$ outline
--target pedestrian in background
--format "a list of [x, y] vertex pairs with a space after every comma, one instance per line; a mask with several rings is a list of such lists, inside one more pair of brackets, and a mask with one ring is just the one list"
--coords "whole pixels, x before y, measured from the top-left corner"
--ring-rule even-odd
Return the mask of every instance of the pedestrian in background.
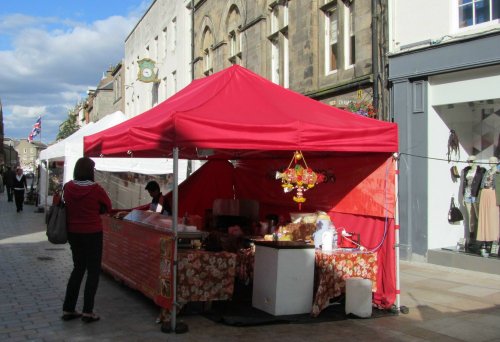
[[13, 171], [11, 166], [7, 166], [7, 167], [4, 174], [3, 179], [5, 186], [7, 192], [8, 202], [12, 202], [13, 200], [13, 184], [15, 175]]
[[[63, 307], [63, 320], [70, 320], [80, 317], [86, 323], [98, 321], [100, 317], [94, 313], [94, 301], [99, 281], [103, 244], [103, 228], [100, 214], [110, 212], [112, 208], [111, 201], [104, 189], [94, 181], [94, 161], [84, 156], [76, 162], [74, 170], [74, 180], [70, 181], [64, 185], [62, 198], [66, 205], [68, 240], [71, 248], [73, 263], [73, 268], [67, 286]], [[82, 314], [75, 310], [80, 288], [85, 272], [87, 275], [84, 292], [84, 300]]]
[[12, 188], [14, 192], [14, 196], [16, 207], [18, 213], [22, 211], [23, 210], [23, 206], [25, 194], [25, 190], [27, 189], [27, 183], [25, 175], [23, 173], [23, 169], [19, 167], [16, 169], [16, 173], [14, 177], [13, 176], [13, 181]]
[[[0, 193], [3, 193], [4, 191], [3, 173], [4, 172], [0, 173]], [[2, 167], [3, 169], [3, 166]]]

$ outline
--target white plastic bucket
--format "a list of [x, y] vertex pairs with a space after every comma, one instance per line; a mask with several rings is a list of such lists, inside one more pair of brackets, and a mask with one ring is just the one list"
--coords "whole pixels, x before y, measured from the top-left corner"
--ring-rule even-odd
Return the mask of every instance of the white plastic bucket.
[[362, 318], [367, 318], [371, 317], [372, 313], [372, 281], [368, 279], [358, 278], [355, 277], [346, 279], [346, 297], [345, 310], [346, 314], [352, 314]]

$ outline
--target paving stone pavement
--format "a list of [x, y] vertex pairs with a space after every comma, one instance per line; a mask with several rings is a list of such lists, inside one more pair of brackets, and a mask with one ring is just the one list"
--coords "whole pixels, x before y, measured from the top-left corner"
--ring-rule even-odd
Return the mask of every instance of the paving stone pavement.
[[190, 328], [187, 334], [164, 334], [155, 322], [159, 310], [153, 302], [138, 292], [128, 288], [106, 274], [102, 274], [96, 300], [96, 312], [101, 315], [101, 321], [87, 325], [79, 320], [65, 322], [60, 319], [65, 286], [71, 267], [69, 245], [51, 245], [45, 237], [44, 213], [35, 213], [35, 206], [25, 205], [23, 213], [16, 213], [14, 203], [7, 201], [4, 192], [0, 197], [0, 341], [224, 341], [274, 341], [285, 338], [287, 342], [304, 341], [459, 341], [484, 342], [500, 341], [500, 276], [418, 263], [401, 262], [401, 305], [409, 307], [409, 314], [373, 319], [356, 319], [308, 324], [290, 324], [249, 327], [232, 327], [215, 323], [199, 315], [178, 316]]

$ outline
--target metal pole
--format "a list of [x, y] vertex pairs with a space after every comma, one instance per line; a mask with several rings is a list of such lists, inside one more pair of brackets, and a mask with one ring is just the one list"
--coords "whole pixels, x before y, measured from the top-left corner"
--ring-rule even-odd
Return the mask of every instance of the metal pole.
[[400, 245], [399, 236], [400, 227], [399, 218], [399, 188], [398, 184], [399, 172], [399, 154], [394, 152], [395, 166], [395, 226], [395, 248], [396, 270], [396, 307], [399, 312], [400, 308], [400, 267], [399, 262], [400, 258], [400, 254], [399, 243]]
[[379, 110], [379, 74], [379, 66], [378, 37], [378, 19], [377, 0], [372, 0], [371, 4], [372, 16], [372, 62], [373, 84], [373, 106], [378, 114]]
[[177, 263], [178, 257], [177, 253], [178, 227], [177, 228], [178, 222], [178, 155], [179, 151], [178, 147], [173, 147], [173, 160], [174, 182], [173, 186], [172, 207], [172, 215], [174, 238], [173, 265], [173, 302], [171, 314], [171, 327], [173, 333], [176, 329], [176, 312], [178, 303], [177, 302]]
[[44, 212], [47, 212], [48, 208], [49, 208], [48, 203], [48, 197], [49, 181], [50, 177], [49, 176], [49, 161], [47, 158], [45, 165], [45, 173], [46, 173], [45, 177], [46, 179], [44, 192], [45, 198], [44, 208]]

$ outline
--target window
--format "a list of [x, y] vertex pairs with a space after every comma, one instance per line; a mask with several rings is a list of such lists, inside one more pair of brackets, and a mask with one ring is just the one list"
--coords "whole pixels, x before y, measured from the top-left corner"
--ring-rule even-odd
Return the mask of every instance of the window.
[[213, 66], [212, 55], [213, 37], [210, 28], [206, 27], [203, 34], [202, 46], [203, 66], [203, 73], [207, 76], [213, 73]]
[[114, 101], [116, 102], [118, 98], [118, 81], [116, 78], [114, 81], [113, 91], [114, 89]]
[[325, 48], [324, 52], [325, 58], [325, 73], [329, 74], [341, 69], [351, 68], [355, 64], [356, 58], [355, 20], [356, 16], [354, 10], [354, 1], [332, 1], [322, 8], [325, 15], [325, 25], [324, 29], [325, 39]]
[[167, 79], [165, 76], [162, 80], [163, 86], [163, 99], [167, 99], [169, 94], [168, 93], [168, 86]]
[[283, 51], [284, 56], [283, 57], [283, 86], [286, 88], [290, 87], [289, 86], [289, 47], [288, 34], [283, 35], [283, 42], [284, 46]]
[[235, 56], [237, 53], [237, 40], [235, 31], [231, 31], [229, 35], [230, 45], [230, 54], [231, 56]]
[[177, 91], [177, 78], [176, 71], [173, 71], [172, 74], [172, 83], [173, 93], [176, 93]]
[[326, 66], [326, 70], [331, 72], [337, 70], [338, 66], [338, 36], [339, 32], [338, 27], [338, 10], [336, 4], [330, 8], [325, 12], [326, 18], [326, 28], [325, 26], [326, 34], [326, 41], [328, 49], [326, 49], [326, 60], [327, 64]]
[[459, 28], [463, 28], [495, 20], [500, 18], [500, 0], [458, 0], [458, 8], [459, 24]]
[[270, 34], [268, 38], [271, 48], [271, 79], [274, 83], [283, 85], [285, 87], [289, 87], [289, 48], [288, 33], [289, 7], [289, 1], [276, 1], [270, 9]]
[[277, 39], [273, 39], [275, 40], [271, 40], [272, 47], [271, 56], [272, 61], [271, 66], [272, 70], [271, 71], [271, 79], [273, 83], [279, 84], [280, 77], [279, 58], [279, 43]]
[[289, 15], [288, 6], [288, 2], [285, 2], [283, 5], [283, 27], [288, 26]]
[[176, 47], [176, 32], [177, 26], [176, 19], [175, 17], [172, 21], [171, 38], [171, 51], [175, 51]]
[[271, 11], [271, 33], [274, 33], [278, 31], [279, 29], [279, 6], [277, 5], [273, 7]]
[[158, 50], [158, 37], [157, 35], [154, 39], [153, 54], [153, 58], [152, 58], [154, 61], [158, 61], [158, 55], [159, 57]]
[[117, 80], [118, 81], [117, 84], [117, 99], [120, 99], [122, 96], [122, 84], [123, 84], [122, 80], [122, 76], [120, 75], [118, 75]]
[[168, 47], [168, 34], [167, 27], [165, 27], [162, 32], [162, 39], [163, 43], [162, 56], [163, 58], [161, 59], [166, 59], [167, 55]]
[[210, 51], [210, 48], [206, 48], [204, 51], [204, 58], [203, 56], [204, 62], [204, 74], [208, 76], [210, 73], [211, 75], [212, 67], [212, 59]]
[[226, 26], [229, 46], [228, 55], [227, 57], [231, 64], [237, 64], [241, 65], [242, 52], [241, 38], [242, 34], [240, 30], [241, 28], [242, 21], [238, 7], [234, 4], [230, 9], [226, 18]]
[[346, 55], [347, 66], [351, 66], [355, 64], [355, 29], [354, 24], [355, 26], [354, 6], [351, 4], [350, 6], [346, 6], [346, 30], [349, 33], [346, 36]]

